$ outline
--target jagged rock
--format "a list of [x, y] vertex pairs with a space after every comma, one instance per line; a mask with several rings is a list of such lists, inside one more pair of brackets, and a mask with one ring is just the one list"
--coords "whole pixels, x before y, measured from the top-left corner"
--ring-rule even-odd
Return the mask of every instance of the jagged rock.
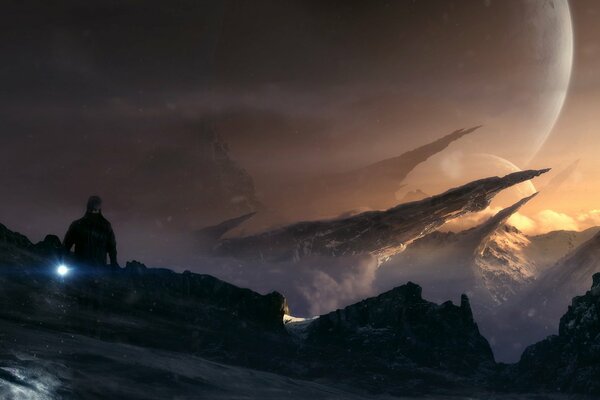
[[[418, 285], [409, 284], [316, 320], [306, 341], [290, 336], [283, 326], [283, 315], [289, 312], [284, 296], [276, 292], [264, 295], [232, 285], [210, 276], [188, 272], [176, 273], [167, 269], [148, 268], [138, 261], [128, 262], [124, 268], [83, 269], [71, 264], [71, 272], [64, 279], [54, 275], [53, 257], [44, 256], [27, 238], [3, 228], [3, 246], [0, 250], [0, 270], [2, 283], [0, 294], [0, 320], [11, 321], [34, 336], [39, 332], [62, 332], [103, 341], [125, 343], [145, 348], [176, 352], [296, 377], [327, 380], [333, 384], [343, 369], [346, 384], [376, 391], [436, 391], [442, 388], [460, 389], [475, 382], [476, 376], [484, 375], [493, 358], [485, 340], [479, 335], [466, 296], [458, 307], [449, 302], [439, 305], [422, 300]], [[35, 255], [24, 265], [6, 264], [17, 250]], [[46, 242], [53, 243], [56, 239], [48, 238]]]
[[21, 267], [43, 265], [47, 264], [47, 257], [60, 251], [62, 246], [59, 239], [53, 235], [49, 235], [40, 243], [34, 244], [25, 236], [10, 230], [5, 226], [0, 223], [0, 252], [2, 265], [6, 267], [12, 266], [15, 267]]
[[480, 211], [487, 207], [494, 196], [502, 190], [545, 173], [549, 169], [516, 172], [502, 177], [494, 177], [478, 180], [429, 198], [420, 201], [399, 205], [385, 211], [371, 211], [341, 219], [303, 222], [255, 235], [221, 240], [214, 249], [215, 253], [244, 259], [277, 261], [297, 259], [313, 255], [338, 256], [345, 255], [370, 254], [382, 261], [400, 252], [411, 242], [435, 230], [447, 221], [470, 212]]
[[356, 193], [368, 193], [376, 197], [384, 195], [388, 198], [387, 202], [383, 199], [378, 199], [367, 205], [373, 208], [387, 207], [394, 197], [390, 195], [399, 188], [400, 184], [412, 170], [431, 157], [447, 148], [450, 144], [478, 130], [481, 126], [476, 126], [465, 129], [459, 129], [432, 142], [397, 156], [380, 161], [352, 171], [336, 175], [329, 179], [331, 185], [334, 189], [343, 184]]
[[[340, 379], [357, 379], [362, 376], [376, 384], [397, 385], [418, 390], [417, 377], [434, 376], [436, 372], [443, 371], [466, 377], [471, 377], [494, 368], [494, 358], [488, 342], [481, 336], [474, 320], [467, 296], [462, 297], [460, 307], [447, 302], [440, 305], [424, 300], [421, 295], [421, 287], [411, 282], [390, 291], [320, 317], [308, 326], [307, 351], [315, 358], [322, 360], [320, 373]], [[438, 375], [440, 381], [445, 380]]]
[[402, 182], [411, 171], [431, 157], [447, 148], [451, 144], [481, 127], [477, 126], [465, 129], [459, 129], [431, 142], [396, 156], [348, 171], [320, 176], [311, 176], [309, 180], [292, 181], [279, 185], [262, 188], [265, 204], [270, 213], [261, 213], [254, 219], [249, 221], [244, 225], [253, 233], [259, 232], [294, 221], [301, 221], [321, 219], [339, 215], [358, 208], [381, 210], [388, 209], [398, 203], [395, 194], [402, 186]]
[[574, 392], [600, 395], [600, 326], [600, 273], [593, 275], [593, 286], [585, 295], [575, 297], [567, 312], [560, 320], [559, 333], [527, 348], [523, 354], [518, 364], [507, 368], [501, 386], [512, 389], [516, 387], [522, 390], [540, 389], [549, 391]]

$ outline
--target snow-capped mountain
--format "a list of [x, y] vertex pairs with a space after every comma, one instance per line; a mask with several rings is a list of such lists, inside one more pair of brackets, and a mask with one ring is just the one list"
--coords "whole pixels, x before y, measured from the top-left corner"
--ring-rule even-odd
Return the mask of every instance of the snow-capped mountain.
[[566, 311], [571, 298], [584, 291], [588, 287], [593, 272], [598, 271], [600, 252], [595, 252], [591, 237], [599, 231], [598, 227], [579, 232], [573, 231], [557, 231], [535, 236], [526, 236], [514, 228], [507, 227], [497, 231], [492, 245], [488, 247], [495, 256], [492, 263], [500, 266], [505, 265], [508, 271], [514, 266], [522, 266], [525, 270], [533, 273], [526, 283], [515, 288], [513, 295], [493, 309], [479, 314], [482, 332], [489, 338], [497, 358], [503, 361], [516, 361], [527, 345], [557, 332], [559, 318]]
[[405, 252], [398, 255], [382, 266], [378, 275], [378, 286], [383, 289], [388, 285], [394, 285], [398, 282], [409, 280], [421, 283], [426, 293], [435, 299], [450, 298], [457, 299], [461, 293], [468, 293], [473, 296], [476, 307], [485, 308], [496, 306], [506, 301], [534, 279], [536, 274], [535, 262], [528, 259], [523, 251], [530, 243], [529, 239], [515, 228], [505, 225], [507, 219], [534, 196], [530, 196], [501, 211], [479, 226], [459, 233], [445, 232], [436, 232], [414, 242]]
[[[579, 232], [575, 231], [556, 231], [530, 237], [507, 223], [507, 219], [534, 196], [520, 201], [498, 213], [477, 227], [460, 232], [444, 232], [436, 231], [417, 240], [402, 253], [397, 255], [383, 265], [379, 273], [379, 283], [382, 289], [409, 280], [421, 283], [426, 293], [435, 299], [456, 298], [463, 292], [471, 293], [474, 297], [475, 308], [484, 307], [496, 307], [521, 296], [525, 292], [556, 263], [599, 231], [598, 227]], [[569, 291], [564, 300], [568, 301], [572, 296], [587, 285], [588, 281], [577, 284], [575, 290]]]
[[542, 273], [538, 279], [519, 300], [520, 309], [525, 316], [535, 316], [539, 323], [545, 327], [549, 324], [555, 330], [557, 319], [566, 311], [571, 298], [585, 290], [590, 284], [592, 275], [600, 271], [600, 233], [596, 233], [593, 237], [578, 247], [554, 265]]

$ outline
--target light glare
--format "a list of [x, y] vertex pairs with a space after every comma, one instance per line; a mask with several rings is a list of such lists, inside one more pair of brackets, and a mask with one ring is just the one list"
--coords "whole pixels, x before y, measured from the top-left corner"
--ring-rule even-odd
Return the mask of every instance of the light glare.
[[63, 276], [67, 275], [68, 271], [69, 273], [69, 269], [66, 265], [62, 264], [57, 267], [57, 271], [58, 275]]

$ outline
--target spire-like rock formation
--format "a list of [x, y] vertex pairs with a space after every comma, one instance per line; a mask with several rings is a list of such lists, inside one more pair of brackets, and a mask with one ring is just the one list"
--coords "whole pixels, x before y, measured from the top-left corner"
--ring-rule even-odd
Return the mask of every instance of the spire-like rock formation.
[[426, 160], [444, 150], [452, 143], [482, 127], [480, 125], [465, 129], [459, 129], [437, 140], [397, 156], [380, 161], [350, 172], [344, 173], [345, 179], [353, 179], [371, 190], [379, 186], [391, 182], [401, 183], [411, 171]]
[[[434, 141], [394, 157], [378, 161], [360, 168], [289, 183], [283, 187], [277, 187], [271, 194], [266, 187], [265, 202], [268, 209], [286, 216], [288, 221], [293, 220], [297, 221], [304, 220], [320, 219], [324, 216], [339, 215], [353, 209], [364, 207], [376, 210], [383, 210], [394, 206], [397, 202], [395, 194], [401, 187], [405, 177], [419, 165], [431, 157], [441, 152], [454, 142], [476, 131], [480, 126], [457, 130]], [[277, 220], [272, 224], [276, 225], [280, 223], [276, 215], [271, 215]], [[262, 215], [257, 215], [258, 220], [268, 218]], [[260, 224], [256, 221], [250, 221], [249, 225]]]
[[465, 240], [467, 243], [470, 239], [475, 247], [475, 251], [479, 254], [483, 254], [492, 236], [497, 232], [499, 228], [505, 225], [508, 219], [518, 211], [522, 207], [536, 196], [539, 193], [535, 193], [530, 196], [524, 198], [520, 200], [512, 205], [501, 210], [482, 224], [467, 233]]
[[331, 256], [370, 254], [381, 262], [403, 250], [411, 242], [435, 230], [447, 221], [470, 212], [480, 211], [486, 208], [494, 196], [504, 189], [536, 177], [548, 171], [547, 169], [516, 172], [502, 177], [494, 177], [478, 180], [429, 198], [406, 204], [402, 204], [384, 211], [370, 211], [342, 219], [303, 222], [255, 235], [222, 240], [214, 249], [215, 253], [244, 259], [280, 261], [297, 259], [314, 255]]

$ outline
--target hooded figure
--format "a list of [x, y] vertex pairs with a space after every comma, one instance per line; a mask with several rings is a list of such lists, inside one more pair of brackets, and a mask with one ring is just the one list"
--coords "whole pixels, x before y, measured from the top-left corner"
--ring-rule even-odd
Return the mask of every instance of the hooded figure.
[[88, 201], [86, 213], [84, 217], [73, 222], [70, 226], [65, 236], [64, 243], [65, 250], [69, 253], [72, 247], [75, 246], [74, 254], [75, 262], [91, 266], [106, 266], [107, 253], [110, 259], [110, 264], [114, 266], [118, 266], [115, 236], [110, 223], [101, 213], [102, 199], [97, 196], [91, 196]]

